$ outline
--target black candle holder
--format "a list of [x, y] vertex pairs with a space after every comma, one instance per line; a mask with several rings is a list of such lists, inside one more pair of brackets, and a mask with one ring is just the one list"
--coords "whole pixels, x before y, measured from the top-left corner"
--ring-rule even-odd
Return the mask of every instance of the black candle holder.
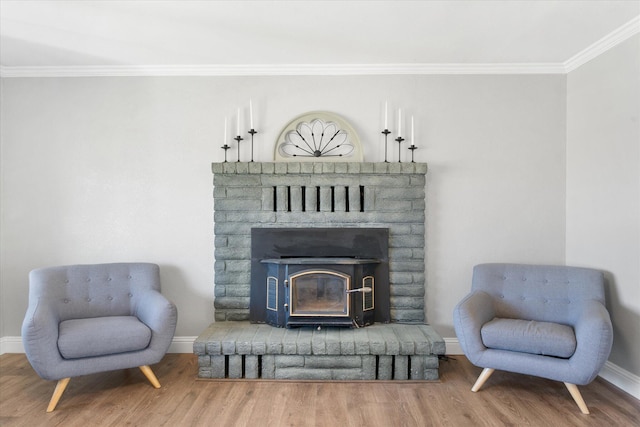
[[388, 149], [387, 148], [388, 136], [391, 132], [387, 129], [385, 128], [381, 133], [385, 135], [385, 157], [384, 163], [388, 163], [387, 157], [387, 153]]
[[251, 160], [249, 161], [253, 162], [254, 160], [254, 135], [258, 132], [251, 128], [248, 132], [251, 136]]
[[398, 161], [400, 164], [401, 160], [401, 144], [405, 139], [400, 136], [399, 136], [394, 140], [398, 142]]
[[414, 163], [414, 152], [418, 147], [413, 144], [411, 144], [408, 148], [410, 151], [411, 149], [411, 162]]
[[227, 144], [225, 142], [224, 146], [220, 147], [224, 150], [224, 162], [227, 162], [227, 149], [228, 151], [231, 147]]
[[237, 150], [238, 158], [237, 162], [240, 162], [240, 142], [244, 139], [239, 135], [235, 137], [234, 140], [236, 140], [238, 145]]

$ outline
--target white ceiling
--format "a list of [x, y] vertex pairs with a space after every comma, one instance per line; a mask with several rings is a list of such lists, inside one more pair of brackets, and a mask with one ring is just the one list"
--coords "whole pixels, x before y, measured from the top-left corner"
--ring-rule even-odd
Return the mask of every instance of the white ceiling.
[[342, 65], [368, 64], [378, 66], [391, 64], [430, 65], [516, 64], [530, 66], [545, 64], [563, 64], [602, 39], [631, 22], [637, 33], [640, 0], [491, 1], [202, 1], [103, 0], [99, 1], [36, 1], [0, 0], [0, 63], [4, 72], [23, 67], [92, 67], [225, 66]]

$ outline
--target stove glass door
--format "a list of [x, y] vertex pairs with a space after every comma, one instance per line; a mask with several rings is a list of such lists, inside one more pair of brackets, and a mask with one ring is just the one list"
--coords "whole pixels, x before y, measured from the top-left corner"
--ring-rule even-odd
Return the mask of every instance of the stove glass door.
[[290, 316], [349, 316], [349, 296], [347, 292], [350, 288], [351, 284], [350, 276], [343, 273], [329, 270], [307, 270], [290, 276], [291, 291], [290, 306]]

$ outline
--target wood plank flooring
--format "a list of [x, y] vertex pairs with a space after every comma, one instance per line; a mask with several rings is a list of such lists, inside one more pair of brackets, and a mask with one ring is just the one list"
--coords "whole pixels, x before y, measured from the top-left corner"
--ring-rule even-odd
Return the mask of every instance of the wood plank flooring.
[[636, 426], [640, 425], [640, 401], [621, 391], [598, 377], [591, 385], [579, 387], [592, 415], [582, 415], [563, 384], [534, 377], [497, 371], [477, 394], [469, 390], [482, 369], [474, 367], [462, 355], [441, 361], [441, 379], [437, 382], [323, 382], [228, 380], [197, 380], [197, 360], [193, 354], [168, 354], [162, 362], [152, 367], [162, 385], [162, 389], [153, 389], [138, 368], [73, 378], [54, 412], [47, 414], [45, 410], [56, 382], [42, 380], [36, 375], [23, 354], [0, 355], [0, 426], [75, 426], [82, 427], [105, 426], [316, 426], [385, 426]]

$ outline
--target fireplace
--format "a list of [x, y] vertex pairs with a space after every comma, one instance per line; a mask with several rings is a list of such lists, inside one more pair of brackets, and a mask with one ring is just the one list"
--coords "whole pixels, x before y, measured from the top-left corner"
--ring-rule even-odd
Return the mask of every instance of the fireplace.
[[331, 326], [362, 327], [378, 322], [386, 323], [390, 321], [389, 307], [388, 228], [342, 228], [253, 228], [251, 234], [252, 244], [250, 320], [255, 323], [265, 323], [281, 327], [314, 326]]
[[[215, 238], [215, 321], [194, 341], [194, 351], [198, 356], [198, 376], [202, 378], [245, 378], [323, 380], [433, 380], [438, 379], [438, 356], [445, 353], [445, 342], [425, 320], [425, 175], [428, 167], [424, 163], [256, 162], [213, 163]], [[342, 322], [344, 327], [321, 327], [325, 322]]]

